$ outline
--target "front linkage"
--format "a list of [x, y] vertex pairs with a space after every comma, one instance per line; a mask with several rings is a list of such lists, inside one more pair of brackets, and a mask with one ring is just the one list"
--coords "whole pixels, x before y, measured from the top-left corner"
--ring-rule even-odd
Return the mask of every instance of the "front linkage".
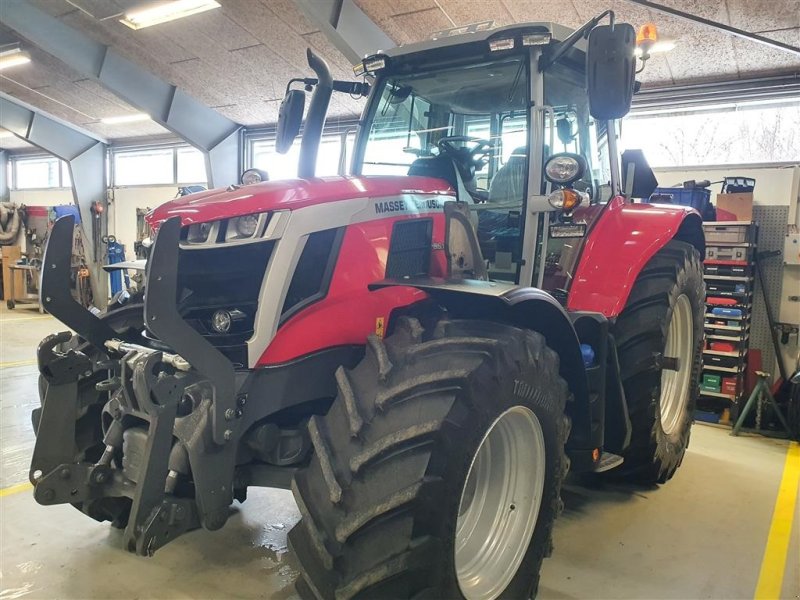
[[[73, 217], [65, 217], [54, 223], [44, 260], [42, 294], [47, 310], [99, 351], [100, 358], [90, 358], [68, 331], [47, 337], [37, 349], [39, 369], [46, 383], [29, 477], [35, 487], [34, 498], [42, 505], [72, 503], [82, 506], [102, 498], [130, 498], [131, 505], [123, 542], [128, 550], [146, 556], [186, 531], [202, 526], [212, 531], [225, 525], [234, 496], [233, 483], [237, 445], [244, 427], [244, 397], [235, 394], [236, 382], [232, 364], [179, 316], [175, 302], [180, 222], [174, 218], [161, 225], [149, 262], [144, 313], [149, 331], [173, 353], [122, 342], [107, 322], [93, 315], [72, 299], [68, 285], [68, 258], [74, 226]], [[79, 382], [100, 373], [106, 378], [95, 386], [110, 397], [103, 409], [105, 450], [96, 462], [76, 461], [76, 421], [82, 409]], [[121, 461], [122, 449], [138, 434], [138, 451]], [[139, 424], [132, 435], [125, 432], [131, 423]]]

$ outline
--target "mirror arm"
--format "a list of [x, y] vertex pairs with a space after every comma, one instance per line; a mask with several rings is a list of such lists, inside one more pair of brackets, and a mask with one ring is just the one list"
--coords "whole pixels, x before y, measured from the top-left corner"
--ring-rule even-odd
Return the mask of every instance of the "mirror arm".
[[588, 37], [591, 30], [599, 24], [601, 20], [608, 16], [610, 24], [613, 28], [615, 21], [615, 13], [611, 10], [607, 10], [599, 15], [591, 19], [578, 29], [573, 32], [568, 38], [558, 44], [551, 55], [546, 58], [543, 54], [540, 60], [539, 68], [540, 72], [544, 72], [555, 63], [582, 38]]
[[298, 173], [299, 178], [311, 178], [315, 175], [317, 156], [333, 86], [333, 80], [328, 66], [324, 60], [308, 49], [307, 53], [309, 65], [317, 76], [317, 81], [308, 110], [301, 143]]
[[318, 81], [316, 78], [294, 78], [290, 79], [286, 86], [285, 95], [290, 91], [292, 84], [297, 83], [302, 83], [306, 87], [306, 91], [311, 91], [310, 86], [316, 85]]

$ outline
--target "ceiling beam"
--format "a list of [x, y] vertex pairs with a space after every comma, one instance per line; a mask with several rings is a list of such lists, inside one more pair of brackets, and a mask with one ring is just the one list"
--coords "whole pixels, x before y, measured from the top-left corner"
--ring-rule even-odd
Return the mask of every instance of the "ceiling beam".
[[386, 50], [397, 46], [377, 24], [373, 21], [355, 4], [354, 0], [295, 0], [295, 4], [308, 19], [324, 33], [335, 47], [353, 64], [359, 63], [361, 59], [380, 50]]
[[647, 0], [626, 0], [635, 4], [649, 8], [653, 10], [719, 30], [741, 38], [756, 42], [791, 53], [795, 55], [800, 55], [800, 47], [794, 46], [728, 25], [714, 21], [683, 11]]
[[[106, 164], [107, 147], [104, 141], [59, 120], [4, 93], [0, 93], [0, 127], [9, 131], [19, 138], [66, 162], [70, 171], [73, 199], [80, 212], [86, 258], [91, 272], [90, 280], [95, 304], [102, 309], [106, 306], [108, 295], [108, 277], [102, 268], [102, 256], [98, 256], [99, 250], [93, 246], [92, 225], [95, 218], [91, 206], [98, 201], [104, 209], [103, 215], [107, 214], [106, 179]], [[99, 219], [97, 226], [102, 228], [106, 219]]]
[[139, 110], [146, 113], [155, 121], [204, 153], [209, 184], [216, 187], [237, 183], [239, 176], [239, 134], [241, 126], [213, 109], [202, 104], [175, 86], [164, 81], [125, 58], [108, 46], [98, 43], [43, 11], [22, 0], [5, 3], [0, 13], [0, 22], [43, 50], [82, 74], [93, 79]]

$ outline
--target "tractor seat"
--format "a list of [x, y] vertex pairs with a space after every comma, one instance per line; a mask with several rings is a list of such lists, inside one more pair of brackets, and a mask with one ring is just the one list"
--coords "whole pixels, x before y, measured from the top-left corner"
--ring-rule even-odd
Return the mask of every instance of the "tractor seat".
[[493, 203], [522, 202], [524, 195], [524, 187], [527, 176], [527, 149], [524, 145], [513, 151], [511, 156], [508, 160], [497, 172], [490, 184], [488, 202]]

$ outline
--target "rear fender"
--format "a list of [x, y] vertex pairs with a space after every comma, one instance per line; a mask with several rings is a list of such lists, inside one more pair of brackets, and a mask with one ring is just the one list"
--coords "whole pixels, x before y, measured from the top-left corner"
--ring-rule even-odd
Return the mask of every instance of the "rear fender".
[[705, 251], [701, 217], [695, 210], [685, 207], [627, 203], [625, 199], [619, 196], [612, 199], [606, 209], [590, 232], [586, 240], [570, 291], [567, 306], [570, 311], [588, 311], [601, 313], [610, 319], [617, 317], [626, 305], [629, 294], [637, 277], [648, 261], [671, 240], [676, 239], [692, 243], [703, 256]]

